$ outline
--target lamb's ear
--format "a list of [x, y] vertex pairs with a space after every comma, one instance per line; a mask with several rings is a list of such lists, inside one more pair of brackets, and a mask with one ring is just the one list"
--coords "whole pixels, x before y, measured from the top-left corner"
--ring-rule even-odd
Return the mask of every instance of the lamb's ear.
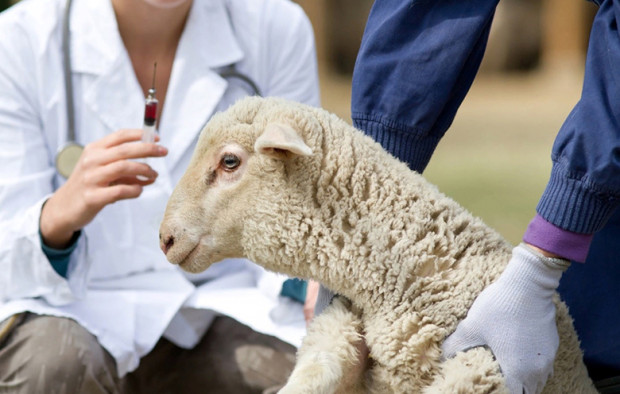
[[255, 143], [254, 148], [256, 152], [279, 158], [286, 158], [297, 155], [306, 156], [312, 155], [312, 150], [305, 143], [297, 131], [292, 127], [288, 125], [280, 123], [269, 123], [266, 127], [262, 134], [258, 138]]

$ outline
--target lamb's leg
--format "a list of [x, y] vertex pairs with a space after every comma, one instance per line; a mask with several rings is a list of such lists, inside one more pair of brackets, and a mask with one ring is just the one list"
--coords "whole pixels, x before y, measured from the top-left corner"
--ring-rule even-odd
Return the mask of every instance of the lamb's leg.
[[323, 313], [315, 318], [311, 323], [306, 336], [297, 354], [297, 363], [287, 383], [279, 393], [284, 394], [293, 394], [310, 393], [314, 394], [349, 393], [365, 393], [363, 378], [365, 367], [365, 359], [358, 350], [363, 340], [361, 319], [350, 310], [350, 303], [342, 297], [336, 297]]

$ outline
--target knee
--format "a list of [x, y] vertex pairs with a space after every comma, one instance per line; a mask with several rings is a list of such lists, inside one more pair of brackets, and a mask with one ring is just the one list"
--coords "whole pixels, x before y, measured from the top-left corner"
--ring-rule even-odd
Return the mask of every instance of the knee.
[[73, 320], [62, 318], [43, 316], [39, 316], [29, 319], [16, 329], [16, 338], [6, 346], [12, 348], [10, 364], [15, 366], [14, 379], [30, 389], [25, 392], [51, 392], [55, 386], [60, 390], [62, 385], [65, 392], [79, 392], [81, 387], [91, 378], [97, 379], [108, 376], [108, 380], [113, 381], [115, 375], [114, 364], [111, 358], [99, 344], [95, 337]]
[[87, 366], [103, 367], [99, 355], [100, 347], [95, 338], [75, 322], [69, 319], [56, 319], [61, 320], [47, 325], [48, 331], [30, 338], [31, 359], [29, 363], [33, 371], [41, 371], [49, 375], [62, 375], [66, 378], [75, 378], [82, 375]]

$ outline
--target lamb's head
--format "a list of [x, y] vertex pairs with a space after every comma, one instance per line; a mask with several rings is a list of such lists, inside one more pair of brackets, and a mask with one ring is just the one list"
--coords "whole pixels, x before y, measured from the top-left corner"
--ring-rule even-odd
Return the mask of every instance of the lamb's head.
[[[305, 214], [311, 215], [312, 203], [309, 192], [318, 159], [315, 146], [320, 147], [321, 127], [310, 107], [276, 99], [247, 98], [237, 103], [224, 112], [215, 115], [202, 132], [189, 165], [169, 200], [160, 230], [160, 246], [170, 262], [190, 272], [199, 272], [222, 259], [234, 257], [247, 257], [262, 264], [269, 269], [301, 276], [295, 269], [278, 266], [279, 259], [273, 253], [299, 253], [291, 250], [280, 250], [282, 237], [286, 235], [287, 221], [303, 222]], [[270, 255], [269, 259], [260, 257]]]

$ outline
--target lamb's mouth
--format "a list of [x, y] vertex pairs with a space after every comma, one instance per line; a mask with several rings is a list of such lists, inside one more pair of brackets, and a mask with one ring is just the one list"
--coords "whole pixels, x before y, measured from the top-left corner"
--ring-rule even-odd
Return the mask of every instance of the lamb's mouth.
[[185, 270], [191, 266], [195, 258], [198, 253], [200, 242], [199, 242], [194, 245], [194, 246], [186, 255], [181, 257], [179, 263], [175, 263], [180, 267]]

